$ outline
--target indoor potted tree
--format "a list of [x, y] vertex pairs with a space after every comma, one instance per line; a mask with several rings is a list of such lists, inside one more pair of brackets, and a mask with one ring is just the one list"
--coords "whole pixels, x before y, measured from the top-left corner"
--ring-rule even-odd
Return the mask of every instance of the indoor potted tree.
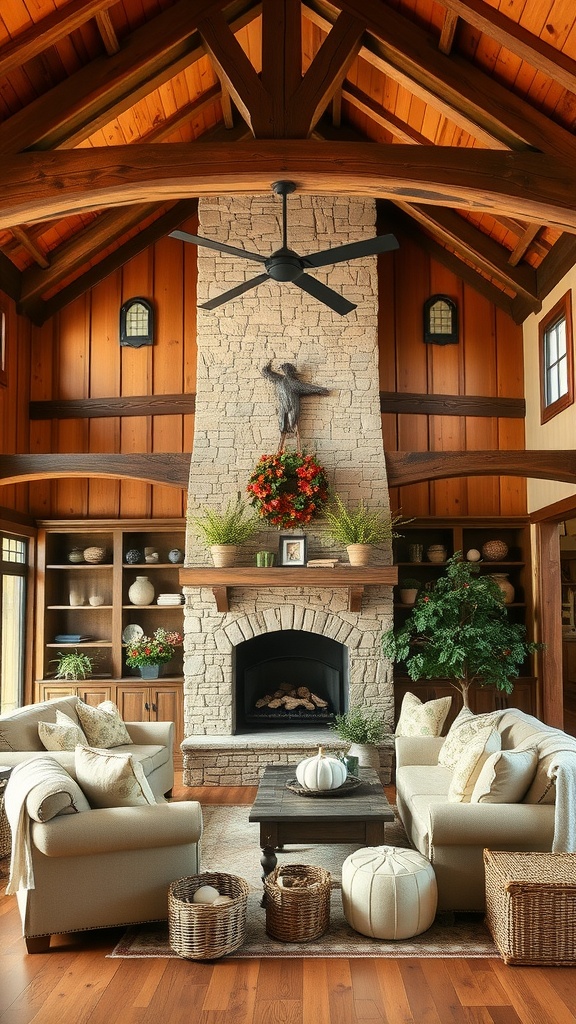
[[52, 663], [56, 664], [55, 678], [59, 679], [72, 680], [85, 679], [91, 676], [94, 667], [95, 659], [74, 649], [64, 653], [58, 652], [58, 658], [52, 659]]
[[410, 679], [447, 679], [462, 695], [464, 706], [469, 708], [469, 688], [474, 683], [495, 688], [507, 693], [511, 692], [520, 667], [527, 655], [540, 649], [542, 645], [527, 641], [525, 626], [509, 621], [501, 590], [489, 575], [481, 575], [477, 564], [461, 560], [461, 552], [457, 552], [448, 560], [446, 572], [435, 583], [428, 585], [418, 599], [405, 623], [398, 630], [391, 629], [383, 634], [382, 645], [385, 656], [404, 664]]
[[339, 494], [335, 494], [323, 513], [328, 523], [329, 533], [333, 540], [346, 546], [349, 559], [351, 565], [361, 566], [369, 563], [372, 547], [389, 541], [398, 536], [395, 527], [401, 522], [405, 522], [399, 514], [393, 513], [387, 508], [368, 508], [363, 499], [353, 505], [347, 505]]
[[347, 757], [357, 757], [359, 765], [379, 769], [380, 765], [380, 758], [377, 745], [382, 739], [385, 733], [385, 726], [383, 716], [377, 711], [357, 705], [352, 707], [347, 711], [336, 715], [330, 726], [342, 740], [348, 741], [351, 745], [347, 753]]
[[231, 500], [222, 511], [206, 507], [200, 516], [190, 516], [189, 519], [198, 536], [202, 538], [211, 552], [215, 567], [225, 567], [233, 564], [237, 559], [239, 546], [251, 538], [259, 529], [259, 522], [249, 511], [246, 505], [238, 495], [235, 500]]

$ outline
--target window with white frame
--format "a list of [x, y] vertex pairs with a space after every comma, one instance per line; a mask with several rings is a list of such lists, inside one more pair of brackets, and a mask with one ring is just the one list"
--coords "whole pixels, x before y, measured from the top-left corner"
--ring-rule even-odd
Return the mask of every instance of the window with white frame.
[[28, 567], [28, 538], [10, 534], [0, 529], [0, 713], [14, 710], [22, 704], [24, 690], [26, 619], [26, 586]]
[[574, 402], [571, 293], [567, 292], [540, 322], [539, 327], [540, 375], [541, 385], [541, 423], [547, 422]]

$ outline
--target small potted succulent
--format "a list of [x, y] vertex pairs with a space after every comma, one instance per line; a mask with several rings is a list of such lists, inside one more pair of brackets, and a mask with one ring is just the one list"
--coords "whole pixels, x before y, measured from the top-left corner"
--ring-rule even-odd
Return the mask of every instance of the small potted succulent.
[[211, 552], [215, 567], [224, 567], [234, 564], [237, 559], [239, 547], [253, 536], [261, 528], [258, 520], [249, 511], [246, 504], [238, 496], [235, 500], [231, 500], [223, 510], [205, 508], [201, 515], [190, 516], [189, 520], [198, 537], [202, 538]]
[[65, 653], [59, 652], [58, 657], [50, 662], [56, 664], [55, 678], [60, 679], [71, 680], [86, 679], [91, 675], [94, 667], [95, 659], [74, 649]]

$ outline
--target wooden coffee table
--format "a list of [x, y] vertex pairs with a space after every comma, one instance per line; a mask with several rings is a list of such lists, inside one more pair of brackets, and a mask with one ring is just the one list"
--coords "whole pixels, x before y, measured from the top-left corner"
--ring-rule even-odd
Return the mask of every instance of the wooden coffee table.
[[383, 845], [385, 840], [385, 823], [394, 821], [394, 813], [386, 797], [377, 773], [374, 769], [360, 768], [361, 786], [347, 795], [327, 797], [313, 797], [301, 796], [286, 788], [286, 782], [295, 778], [295, 766], [274, 765], [265, 767], [249, 817], [249, 822], [260, 822], [260, 844], [262, 851], [263, 878], [275, 868], [277, 863], [276, 851], [287, 844], [310, 843], [358, 844], [368, 846]]

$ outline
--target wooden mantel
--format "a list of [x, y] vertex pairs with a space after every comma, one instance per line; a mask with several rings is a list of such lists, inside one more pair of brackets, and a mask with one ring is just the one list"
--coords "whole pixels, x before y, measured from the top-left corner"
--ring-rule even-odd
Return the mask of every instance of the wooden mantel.
[[228, 612], [230, 607], [229, 592], [232, 587], [255, 588], [327, 587], [331, 589], [348, 588], [348, 611], [360, 612], [365, 586], [392, 586], [398, 583], [398, 566], [355, 567], [344, 565], [334, 568], [278, 567], [267, 568], [247, 567], [218, 568], [210, 567], [188, 567], [180, 570], [179, 581], [182, 586], [212, 587], [218, 612]]

